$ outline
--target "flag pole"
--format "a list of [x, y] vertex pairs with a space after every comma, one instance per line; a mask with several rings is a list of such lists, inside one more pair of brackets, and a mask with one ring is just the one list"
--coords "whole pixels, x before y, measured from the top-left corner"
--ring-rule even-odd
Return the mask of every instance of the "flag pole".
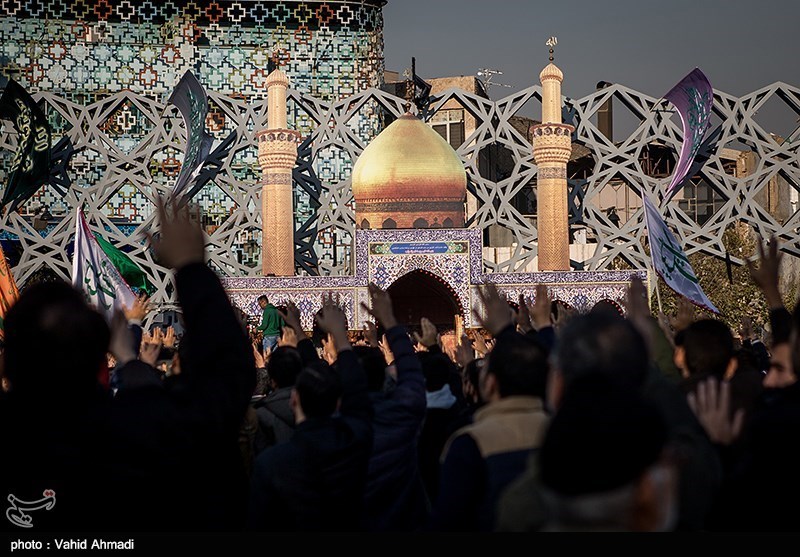
[[663, 313], [662, 305], [659, 286], [658, 281], [659, 277], [657, 273], [656, 274], [652, 265], [652, 251], [651, 253], [651, 269], [655, 277], [655, 289], [657, 302], [659, 313]]
[[[659, 312], [663, 313], [660, 291], [658, 283], [659, 275], [655, 270], [655, 266], [653, 262], [653, 252], [652, 245], [650, 245], [650, 270], [654, 278], [655, 289], [658, 308]], [[647, 211], [644, 200], [645, 194], [644, 188], [640, 188], [640, 192], [642, 199], [642, 209], [644, 214], [645, 224], [648, 229], [648, 242], [650, 235], [650, 226]]]

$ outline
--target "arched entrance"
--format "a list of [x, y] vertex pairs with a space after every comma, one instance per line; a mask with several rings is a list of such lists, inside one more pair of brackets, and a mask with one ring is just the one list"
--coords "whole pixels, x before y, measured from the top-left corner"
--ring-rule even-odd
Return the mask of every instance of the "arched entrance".
[[440, 330], [455, 330], [456, 315], [463, 315], [461, 305], [455, 293], [449, 285], [432, 273], [422, 270], [415, 270], [400, 277], [388, 287], [388, 292], [391, 297], [396, 316], [399, 322], [414, 329], [418, 329], [421, 317], [425, 317], [432, 321]]

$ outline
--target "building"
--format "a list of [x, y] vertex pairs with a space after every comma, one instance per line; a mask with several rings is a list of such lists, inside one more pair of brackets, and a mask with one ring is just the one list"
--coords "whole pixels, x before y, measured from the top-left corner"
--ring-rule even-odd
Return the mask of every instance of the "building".
[[[478, 127], [479, 121], [458, 98], [448, 98], [430, 117], [427, 123], [457, 151], [461, 150]], [[515, 171], [516, 162], [511, 150], [498, 143], [493, 143], [482, 148], [477, 153], [477, 172], [489, 181], [500, 182], [510, 177]], [[484, 259], [496, 264], [508, 259], [515, 248], [515, 236], [510, 229], [498, 224], [491, 224], [483, 230]], [[489, 99], [485, 86], [477, 76], [432, 77], [425, 80], [431, 85], [431, 97], [436, 98], [453, 88], [482, 98]], [[523, 184], [510, 199], [510, 204], [533, 230], [537, 228], [537, 179], [535, 174]], [[590, 150], [578, 143], [573, 143], [568, 170], [571, 179], [584, 178], [593, 170], [583, 164]], [[411, 83], [397, 72], [386, 71], [383, 89], [400, 98], [411, 98]], [[508, 124], [529, 143], [533, 144], [533, 127], [541, 122], [525, 115], [511, 115]], [[474, 218], [480, 206], [479, 199], [468, 190], [466, 201], [466, 222]], [[583, 245], [571, 246], [571, 258], [580, 261], [585, 260], [587, 251]], [[519, 270], [531, 272], [538, 270], [538, 260], [534, 258]], [[581, 226], [572, 231], [582, 230]]]
[[[334, 294], [345, 311], [351, 329], [359, 330], [370, 317], [360, 304], [368, 301], [368, 285], [373, 282], [390, 293], [398, 320], [408, 326], [415, 327], [423, 316], [432, 320], [440, 329], [458, 338], [464, 328], [478, 327], [472, 310], [483, 311], [477, 291], [481, 284], [492, 282], [512, 301], [533, 298], [537, 284], [547, 284], [552, 297], [570, 308], [585, 311], [602, 300], [620, 305], [633, 275], [647, 280], [647, 271], [574, 272], [569, 270], [567, 226], [569, 216], [566, 207], [566, 167], [571, 151], [569, 132], [571, 126], [560, 123], [560, 79], [555, 86], [546, 83], [544, 123], [535, 127], [533, 153], [550, 170], [546, 193], [554, 207], [543, 222], [542, 234], [555, 230], [548, 248], [561, 258], [550, 258], [553, 271], [532, 273], [495, 273], [485, 272], [483, 234], [476, 228], [463, 228], [467, 177], [458, 154], [439, 132], [408, 112], [393, 121], [363, 150], [352, 172], [352, 188], [355, 198], [355, 218], [359, 225], [355, 232], [354, 271], [350, 276], [225, 278], [223, 282], [232, 299], [246, 314], [258, 315], [257, 298], [264, 293], [278, 306], [290, 300], [299, 308], [304, 327], [312, 329], [314, 315], [327, 295]], [[278, 69], [270, 75], [270, 81], [282, 85], [270, 91], [269, 112], [280, 111], [280, 95], [285, 77]], [[282, 217], [274, 211], [268, 211], [264, 227], [266, 235]], [[561, 72], [551, 63], [542, 74], [543, 83]], [[265, 188], [284, 186], [275, 180], [265, 180]], [[265, 152], [274, 147], [279, 154], [281, 147], [267, 142]], [[264, 161], [265, 175], [275, 170]], [[555, 143], [549, 136], [559, 135]]]
[[[193, 200], [201, 207], [207, 233], [231, 238], [229, 246], [212, 264], [221, 274], [247, 274], [261, 269], [261, 239], [256, 221], [249, 227], [230, 227], [236, 209], [253, 201], [254, 193], [247, 188], [260, 177], [255, 130], [263, 127], [266, 78], [272, 62], [282, 67], [298, 93], [328, 104], [383, 83], [383, 0], [324, 1], [172, 0], [165, 2], [43, 0], [39, 2], [13, 2], [0, 4], [0, 74], [15, 79], [37, 98], [43, 98], [56, 143], [63, 136], [70, 137], [77, 150], [70, 163], [70, 174], [82, 193], [72, 200], [45, 186], [18, 213], [30, 224], [39, 207], [48, 206], [52, 217], [41, 233], [48, 235], [72, 214], [84, 190], [89, 194], [88, 214], [99, 213], [106, 232], [130, 237], [146, 224], [152, 212], [150, 180], [167, 190], [178, 175], [183, 154], [184, 131], [171, 129], [180, 120], [165, 101], [186, 70], [192, 70], [211, 96], [207, 128], [219, 144], [235, 131], [238, 142], [225, 162], [224, 177], [208, 184]], [[294, 188], [296, 229], [304, 229], [305, 272], [320, 272], [321, 267], [347, 257], [352, 245], [352, 236], [326, 226], [316, 230], [317, 207], [338, 201], [326, 199], [323, 185], [347, 181], [353, 164], [338, 152], [317, 152], [301, 176], [306, 187]], [[290, 102], [289, 125], [307, 138], [318, 124], [301, 103]], [[354, 122], [357, 136], [366, 143], [381, 129], [377, 112], [367, 107]], [[4, 229], [0, 235], [12, 254], [22, 251], [15, 234]], [[13, 152], [13, 141], [6, 131], [0, 145]], [[0, 175], [8, 168], [11, 156], [1, 156]], [[155, 142], [168, 144], [163, 150], [154, 148]], [[312, 159], [308, 145], [302, 156]]]
[[[69, 278], [74, 210], [85, 205], [91, 227], [128, 253], [149, 275], [158, 289], [155, 300], [164, 304], [173, 301], [172, 276], [154, 260], [141, 238], [153, 220], [152, 192], [168, 193], [178, 174], [185, 146], [185, 131], [166, 99], [182, 71], [192, 69], [208, 89], [211, 110], [205, 127], [215, 138], [215, 149], [232, 140], [214, 177], [196, 197], [208, 235], [209, 263], [222, 277], [256, 277], [262, 275], [262, 233], [257, 134], [266, 127], [265, 88], [270, 56], [274, 54], [293, 85], [288, 92], [287, 125], [302, 134], [293, 179], [295, 273], [302, 275], [352, 276], [356, 269], [356, 208], [350, 181], [353, 167], [372, 138], [404, 112], [404, 95], [372, 88], [396, 79], [383, 70], [382, 1], [301, 2], [244, 0], [144, 2], [94, 2], [45, 0], [41, 2], [3, 2], [0, 7], [0, 66], [30, 90], [51, 118], [54, 142], [68, 137], [77, 150], [66, 168], [72, 183], [65, 196], [47, 185], [16, 213], [0, 216], [0, 239], [20, 285], [44, 270]], [[648, 266], [644, 223], [636, 201], [640, 186], [657, 198], [680, 146], [680, 129], [653, 111], [658, 92], [640, 92], [620, 84], [610, 84], [582, 98], [563, 98], [565, 121], [576, 128], [567, 169], [571, 268], [595, 270]], [[792, 130], [797, 127], [799, 88], [779, 81], [737, 98], [716, 90], [712, 133], [725, 139], [704, 152], [695, 180], [670, 207], [669, 223], [687, 251], [725, 258], [724, 232], [740, 220], [764, 237], [777, 234], [786, 253], [800, 257], [798, 131], [784, 132], [785, 140], [758, 126], [764, 103], [784, 104]], [[426, 120], [457, 152], [467, 176], [465, 226], [480, 232], [484, 271], [491, 273], [533, 271], [538, 268], [538, 172], [531, 149], [533, 118], [517, 108], [537, 103], [540, 89], [531, 73], [531, 86], [492, 101], [474, 76], [433, 79], [435, 102], [427, 109]], [[0, 131], [0, 185], [16, 148], [16, 137], [5, 124]], [[622, 112], [633, 114], [633, 132], [618, 122]]]

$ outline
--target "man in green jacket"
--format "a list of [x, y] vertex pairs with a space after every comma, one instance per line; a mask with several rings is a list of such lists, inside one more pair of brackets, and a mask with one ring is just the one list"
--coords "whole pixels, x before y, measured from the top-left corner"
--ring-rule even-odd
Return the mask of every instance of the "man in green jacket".
[[258, 305], [263, 309], [261, 324], [256, 328], [263, 333], [263, 349], [266, 353], [267, 349], [273, 350], [277, 345], [284, 323], [276, 307], [270, 303], [266, 295], [261, 295], [258, 299]]

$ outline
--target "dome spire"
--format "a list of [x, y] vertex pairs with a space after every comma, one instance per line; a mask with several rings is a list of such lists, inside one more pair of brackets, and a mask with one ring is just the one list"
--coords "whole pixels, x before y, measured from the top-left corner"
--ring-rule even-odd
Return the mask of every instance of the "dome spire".
[[549, 47], [549, 58], [550, 62], [541, 72], [539, 77], [542, 85], [542, 123], [562, 123], [561, 110], [561, 84], [564, 77], [563, 73], [554, 63], [554, 48], [557, 43], [557, 37], [550, 37], [545, 44]]
[[553, 36], [551, 36], [546, 43], [546, 44], [549, 48], [549, 60], [551, 63], [554, 62], [554, 48], [557, 44], [557, 37]]

